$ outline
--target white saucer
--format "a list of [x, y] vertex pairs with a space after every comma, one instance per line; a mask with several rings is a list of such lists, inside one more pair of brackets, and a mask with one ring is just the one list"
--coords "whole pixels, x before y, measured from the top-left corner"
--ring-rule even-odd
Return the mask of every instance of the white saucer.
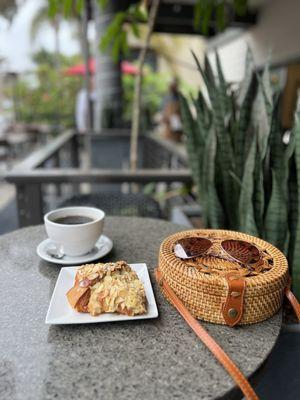
[[110, 252], [113, 246], [113, 243], [111, 239], [104, 235], [101, 235], [95, 245], [94, 249], [90, 252], [82, 256], [73, 257], [65, 255], [60, 259], [53, 257], [47, 253], [47, 249], [50, 245], [53, 246], [52, 242], [49, 238], [41, 242], [37, 247], [37, 253], [39, 257], [48, 262], [63, 265], [71, 265], [82, 264], [87, 263], [105, 256]]

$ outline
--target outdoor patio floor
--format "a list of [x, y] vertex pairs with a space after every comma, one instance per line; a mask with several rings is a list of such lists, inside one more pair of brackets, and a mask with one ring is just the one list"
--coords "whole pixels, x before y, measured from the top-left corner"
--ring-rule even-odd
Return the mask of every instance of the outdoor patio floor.
[[300, 398], [300, 381], [299, 377], [300, 361], [300, 329], [297, 331], [289, 331], [289, 327], [283, 329], [266, 365], [258, 384], [256, 388], [258, 394], [261, 400], [295, 400]]

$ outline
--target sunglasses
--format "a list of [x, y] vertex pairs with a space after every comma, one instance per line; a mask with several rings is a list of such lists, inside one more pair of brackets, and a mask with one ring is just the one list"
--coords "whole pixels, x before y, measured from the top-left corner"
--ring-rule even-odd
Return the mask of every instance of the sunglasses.
[[213, 240], [202, 237], [187, 237], [177, 241], [174, 248], [174, 252], [175, 256], [181, 259], [189, 259], [207, 255], [209, 255], [249, 265], [254, 264], [261, 260], [261, 251], [254, 245], [248, 242], [242, 240], [228, 239], [224, 240], [215, 238]]

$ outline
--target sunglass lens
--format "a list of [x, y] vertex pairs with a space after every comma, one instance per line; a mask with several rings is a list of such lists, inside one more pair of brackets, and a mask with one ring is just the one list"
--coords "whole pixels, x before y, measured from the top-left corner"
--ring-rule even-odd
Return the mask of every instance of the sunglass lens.
[[222, 246], [225, 251], [231, 256], [237, 260], [243, 263], [248, 264], [252, 264], [258, 262], [260, 258], [260, 253], [257, 247], [248, 242], [239, 240], [229, 239], [230, 240], [225, 240], [222, 242]]
[[195, 257], [200, 256], [206, 252], [211, 246], [211, 241], [205, 238], [193, 237], [187, 237], [189, 238], [184, 238], [177, 241], [174, 248], [174, 252], [177, 258], [186, 259]]

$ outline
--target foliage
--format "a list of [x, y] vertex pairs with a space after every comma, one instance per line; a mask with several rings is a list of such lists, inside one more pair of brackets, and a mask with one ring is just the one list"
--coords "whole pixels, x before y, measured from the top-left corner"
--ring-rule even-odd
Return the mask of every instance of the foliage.
[[215, 24], [218, 31], [223, 31], [228, 23], [228, 16], [232, 17], [232, 12], [227, 11], [232, 10], [238, 15], [244, 15], [247, 10], [247, 5], [248, 1], [246, 0], [196, 0], [194, 11], [194, 29], [200, 31], [203, 35], [207, 35], [209, 33], [209, 29], [212, 20], [216, 20]]
[[[140, 37], [139, 24], [147, 22], [148, 18], [147, 7], [147, 1], [140, 0], [135, 3], [130, 5], [125, 9], [116, 13], [108, 26], [106, 31], [100, 41], [100, 46], [101, 50], [110, 52], [115, 62], [128, 53], [128, 45], [127, 40], [129, 31], [136, 37]], [[214, 25], [218, 31], [224, 30], [231, 17], [232, 19], [232, 12], [237, 15], [243, 15], [247, 12], [248, 0], [196, 0], [194, 8], [194, 29], [207, 36], [210, 25]], [[84, 5], [84, 0], [48, 0], [49, 14], [52, 18], [59, 13], [68, 18], [75, 12], [80, 15]], [[102, 10], [109, 6], [109, 0], [96, 0]]]
[[[140, 0], [137, 4], [132, 4], [125, 10], [116, 14], [107, 29], [101, 40], [100, 45], [101, 50], [110, 50], [114, 60], [118, 60], [122, 56], [128, 54], [128, 48], [127, 41], [128, 31], [132, 32], [134, 36], [139, 37], [139, 24], [147, 21], [148, 16], [144, 0]], [[232, 11], [238, 15], [243, 15], [246, 13], [248, 0], [196, 0], [194, 8], [194, 29], [206, 36], [209, 32], [209, 26], [213, 23], [218, 31], [224, 30], [230, 18], [232, 18]], [[98, 1], [103, 10], [107, 5], [108, 1], [104, 0], [98, 0]]]
[[49, 18], [49, 14], [47, 4], [42, 4], [40, 8], [38, 9], [31, 22], [30, 33], [31, 40], [34, 41], [36, 38], [38, 34], [44, 26], [46, 24], [50, 22], [51, 24], [55, 21], [54, 20]]
[[[99, 45], [102, 51], [109, 51], [112, 55], [113, 59], [117, 62], [121, 55], [128, 55], [128, 50], [127, 37], [130, 32], [138, 38], [140, 34], [139, 27], [139, 23], [147, 22], [147, 10], [144, 4], [144, 0], [130, 5], [125, 10], [117, 12], [100, 40]], [[81, 15], [84, 7], [84, 0], [48, 0], [48, 14], [53, 20], [57, 14], [61, 14], [66, 18], [70, 18], [73, 14]], [[103, 11], [108, 5], [108, 0], [97, 0], [99, 6]]]
[[83, 9], [84, 4], [85, 0], [48, 0], [48, 14], [50, 18], [54, 18], [57, 14], [63, 15], [66, 18], [72, 17], [76, 15], [80, 15]]
[[140, 37], [139, 24], [147, 21], [147, 11], [142, 2], [140, 3], [130, 5], [127, 10], [118, 12], [114, 17], [112, 21], [109, 25], [106, 31], [102, 37], [100, 43], [100, 48], [102, 51], [106, 51], [110, 49], [114, 61], [118, 61], [120, 55], [126, 56], [129, 50], [127, 37], [130, 32], [136, 37]]
[[[44, 122], [50, 124], [56, 123], [59, 117], [61, 123], [66, 127], [70, 127], [74, 126], [74, 113], [76, 96], [82, 85], [82, 77], [68, 77], [63, 75], [63, 70], [71, 66], [80, 62], [80, 56], [67, 56], [60, 54], [60, 64], [62, 67], [62, 71], [57, 73], [55, 69], [56, 55], [43, 49], [32, 55], [33, 61], [37, 64], [37, 68], [35, 76], [29, 79], [25, 77], [20, 78], [17, 83], [15, 88], [8, 88], [5, 95], [9, 98], [13, 98], [13, 90], [18, 100], [18, 111], [21, 121], [26, 122]], [[168, 77], [162, 74], [155, 73], [147, 66], [144, 77], [143, 88], [143, 102], [142, 107], [144, 118], [143, 125], [148, 125], [153, 115], [160, 109], [163, 96], [166, 94], [168, 87]], [[123, 117], [125, 122], [131, 120], [133, 98], [134, 82], [134, 76], [123, 74], [122, 79], [124, 98], [124, 104]]]
[[[81, 80], [77, 77], [65, 77], [62, 72], [58, 72], [52, 67], [55, 63], [55, 55], [42, 49], [32, 57], [38, 64], [35, 76], [27, 76], [20, 77], [14, 87], [7, 87], [5, 95], [9, 98], [15, 96], [17, 103], [18, 113], [20, 121], [29, 123], [34, 122], [41, 122], [51, 125], [59, 123], [66, 127], [74, 126], [74, 113], [76, 96], [81, 86]], [[60, 56], [63, 69], [77, 62], [80, 58], [72, 57]]]
[[[39, 67], [44, 66], [48, 66], [54, 68], [55, 68], [56, 64], [56, 55], [53, 53], [49, 51], [44, 49], [40, 49], [32, 55], [32, 59], [35, 64]], [[59, 61], [60, 65], [64, 68], [68, 68], [81, 61], [80, 57], [76, 55], [72, 56], [67, 56], [63, 54], [59, 54]]]
[[[225, 80], [219, 59], [216, 53], [216, 75], [213, 71], [212, 66], [206, 56], [203, 68], [194, 54], [195, 60], [208, 92], [208, 100], [201, 93], [190, 102], [187, 97], [181, 96], [182, 119], [187, 137], [187, 147], [193, 177], [197, 187], [207, 227], [237, 230], [261, 237], [275, 245], [288, 256], [292, 270], [294, 286], [300, 296], [300, 148], [300, 109], [296, 111], [294, 127], [288, 145], [284, 144], [279, 118], [279, 95], [270, 86], [269, 68], [267, 65], [262, 75], [254, 72], [251, 54], [248, 51], [245, 77], [236, 93]], [[192, 103], [195, 113], [191, 110]]]
[[[143, 78], [142, 97], [142, 109], [143, 113], [152, 116], [159, 110], [162, 104], [162, 100], [168, 89], [168, 79], [165, 75], [157, 73], [152, 72], [149, 68], [145, 68], [145, 73]], [[124, 101], [124, 116], [125, 120], [130, 120], [132, 116], [132, 110], [134, 91], [134, 81], [135, 77], [131, 75], [123, 75], [122, 81], [123, 85]]]

